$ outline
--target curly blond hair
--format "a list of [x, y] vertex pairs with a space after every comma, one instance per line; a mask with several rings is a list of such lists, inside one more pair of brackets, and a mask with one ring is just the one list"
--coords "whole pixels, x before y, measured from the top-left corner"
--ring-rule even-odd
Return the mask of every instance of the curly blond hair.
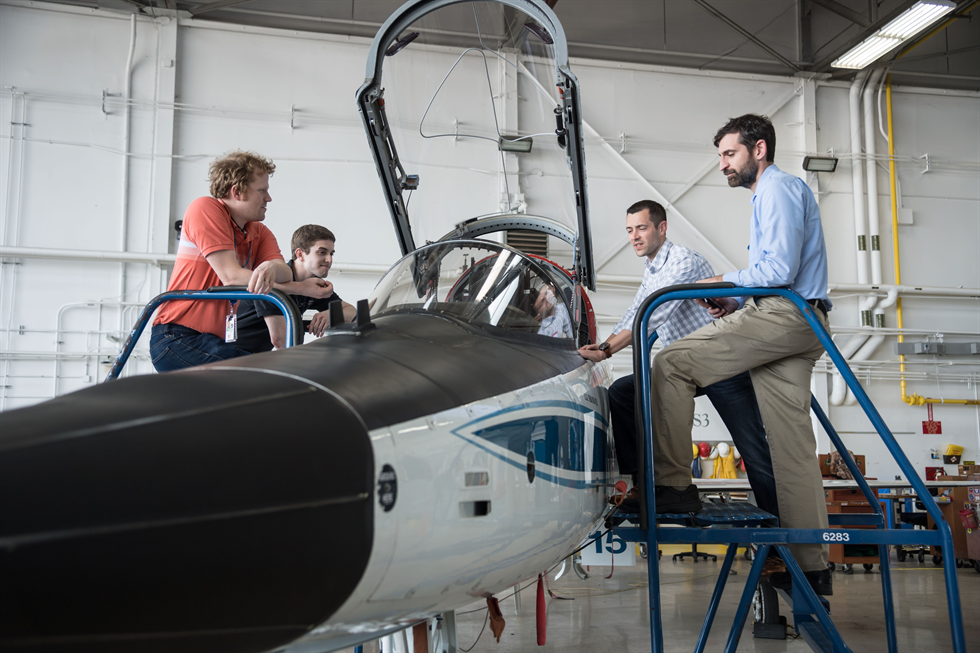
[[210, 194], [217, 199], [223, 199], [229, 196], [233, 188], [237, 188], [241, 191], [245, 191], [256, 173], [274, 174], [276, 167], [272, 161], [252, 152], [238, 150], [227, 154], [217, 159], [210, 164], [208, 178], [210, 186]]

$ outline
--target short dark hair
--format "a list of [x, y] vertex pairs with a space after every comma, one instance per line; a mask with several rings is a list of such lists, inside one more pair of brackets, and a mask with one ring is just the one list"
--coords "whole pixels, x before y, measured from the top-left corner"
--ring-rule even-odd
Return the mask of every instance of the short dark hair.
[[293, 234], [291, 240], [291, 258], [295, 260], [295, 253], [297, 249], [301, 249], [304, 253], [308, 253], [316, 242], [322, 240], [336, 241], [334, 234], [328, 229], [322, 226], [314, 224], [309, 224], [299, 227]]
[[638, 213], [645, 210], [649, 211], [649, 216], [655, 227], [659, 227], [659, 225], [667, 219], [665, 208], [657, 202], [652, 200], [641, 200], [631, 205], [627, 210], [627, 214], [630, 215]]
[[746, 114], [739, 117], [730, 119], [716, 134], [713, 141], [714, 146], [717, 147], [724, 136], [735, 133], [739, 134], [739, 142], [751, 151], [759, 140], [763, 140], [766, 144], [767, 149], [766, 160], [771, 163], [774, 161], [776, 142], [775, 130], [768, 117], [754, 114]]

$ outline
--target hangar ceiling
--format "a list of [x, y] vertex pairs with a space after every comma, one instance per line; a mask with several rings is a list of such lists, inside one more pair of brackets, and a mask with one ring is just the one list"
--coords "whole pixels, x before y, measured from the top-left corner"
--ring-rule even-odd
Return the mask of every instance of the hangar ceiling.
[[[855, 71], [832, 69], [830, 62], [913, 4], [912, 0], [549, 0], [565, 28], [571, 56], [690, 68], [775, 75], [809, 75], [850, 80]], [[63, 4], [148, 13], [179, 11], [180, 15], [237, 24], [369, 37], [404, 0], [215, 0], [200, 2], [189, 0], [59, 0]], [[912, 47], [887, 54], [878, 65], [891, 62], [892, 82], [903, 85], [980, 90], [980, 13], [975, 21], [971, 13], [980, 3], [975, 0], [959, 0], [945, 27]]]

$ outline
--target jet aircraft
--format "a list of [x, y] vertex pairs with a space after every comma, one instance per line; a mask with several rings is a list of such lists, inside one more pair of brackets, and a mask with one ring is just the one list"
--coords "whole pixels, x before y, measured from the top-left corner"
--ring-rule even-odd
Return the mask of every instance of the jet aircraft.
[[[6, 651], [285, 651], [311, 653], [348, 647], [505, 590], [550, 568], [570, 554], [600, 522], [614, 466], [607, 397], [608, 371], [578, 356], [576, 347], [596, 339], [594, 318], [584, 287], [594, 287], [579, 96], [560, 22], [543, 0], [462, 3], [457, 0], [413, 0], [388, 19], [371, 45], [365, 81], [356, 98], [403, 255], [369, 297], [370, 324], [336, 326], [309, 344], [177, 372], [125, 378], [3, 414], [0, 436], [0, 648]], [[440, 205], [439, 167], [421, 162], [427, 150], [438, 160], [456, 143], [493, 148], [488, 160], [501, 162], [499, 178], [514, 179], [514, 161], [501, 148], [530, 139], [527, 128], [510, 135], [501, 130], [491, 94], [490, 70], [517, 78], [515, 89], [544, 113], [520, 118], [535, 129], [536, 166], [558, 156], [565, 174], [551, 185], [565, 192], [551, 216], [530, 214], [511, 204], [515, 189], [507, 188], [504, 210], [462, 221], [458, 206]], [[393, 114], [382, 86], [383, 65], [429, 54], [453, 63], [445, 80], [424, 87], [432, 112]], [[493, 111], [493, 120], [439, 134], [441, 89], [466, 67], [478, 100]], [[549, 235], [570, 248], [571, 270], [500, 243], [500, 233], [515, 228]], [[447, 235], [417, 247], [408, 213], [412, 193], [425, 223], [453, 220]], [[406, 175], [396, 144], [404, 145], [425, 173]], [[399, 74], [385, 79], [391, 91], [419, 91]]]

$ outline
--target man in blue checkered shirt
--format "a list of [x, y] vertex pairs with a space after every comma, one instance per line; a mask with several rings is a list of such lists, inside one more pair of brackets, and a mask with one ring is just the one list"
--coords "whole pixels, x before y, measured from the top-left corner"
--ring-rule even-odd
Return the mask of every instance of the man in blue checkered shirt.
[[[632, 304], [604, 344], [583, 346], [579, 352], [583, 357], [596, 362], [601, 362], [632, 343], [632, 321], [640, 305], [652, 293], [664, 287], [692, 283], [714, 275], [712, 268], [700, 254], [666, 239], [667, 223], [665, 208], [653, 200], [642, 200], [627, 208], [626, 232], [637, 256], [646, 258], [643, 279]], [[771, 456], [750, 376], [745, 373], [697, 390], [697, 395], [707, 395], [724, 422], [745, 462], [750, 482], [760, 508], [772, 514], [778, 514]], [[635, 382], [632, 374], [614, 381], [609, 391], [614, 440], [620, 473], [633, 475], [634, 486], [621, 506], [626, 512], [639, 510], [636, 486], [638, 441], [635, 426]], [[664, 347], [712, 322], [712, 316], [692, 299], [666, 302], [654, 311], [648, 323], [649, 332], [656, 331]]]

